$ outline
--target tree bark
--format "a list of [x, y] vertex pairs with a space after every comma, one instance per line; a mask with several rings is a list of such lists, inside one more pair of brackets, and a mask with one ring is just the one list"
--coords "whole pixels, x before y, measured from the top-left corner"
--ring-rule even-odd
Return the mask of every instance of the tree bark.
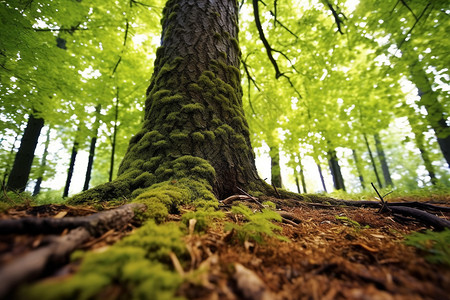
[[115, 117], [112, 142], [112, 147], [110, 163], [109, 180], [109, 182], [111, 182], [113, 177], [114, 167], [115, 152], [116, 146], [116, 141], [118, 126], [117, 126], [119, 111], [119, 89], [120, 88], [116, 87], [116, 98], [115, 113]]
[[[144, 173], [153, 178], [140, 187], [145, 187], [154, 183], [189, 176], [201, 176], [210, 183], [216, 196], [222, 199], [239, 192], [238, 188], [269, 191], [267, 187], [258, 177], [254, 161], [254, 154], [250, 143], [248, 126], [243, 111], [239, 69], [240, 53], [238, 42], [238, 11], [237, 2], [233, 0], [208, 1], [171, 0], [166, 3], [163, 13], [161, 46], [158, 50], [151, 82], [148, 88], [143, 128], [131, 140], [126, 154], [119, 168], [118, 179], [122, 180], [121, 191], [126, 187], [130, 190], [137, 188], [126, 178]], [[205, 172], [201, 175], [200, 164], [205, 162], [214, 168], [215, 174]]]
[[270, 147], [270, 151], [269, 152], [271, 160], [271, 182], [274, 186], [278, 188], [282, 188], [282, 184], [281, 171], [279, 157], [279, 150], [278, 146], [274, 146], [276, 147]]
[[[71, 156], [66, 182], [63, 194], [63, 198], [67, 197], [69, 193], [70, 186], [74, 168], [76, 158], [78, 151], [79, 144], [78, 140], [78, 136], [77, 136], [74, 141]], [[78, 127], [77, 132], [80, 130], [80, 127]]]
[[319, 162], [317, 160], [316, 163], [318, 170], [322, 185], [325, 193], [327, 193], [327, 190], [324, 178], [322, 171], [322, 169]]
[[424, 106], [427, 112], [427, 116], [426, 117], [428, 122], [434, 130], [440, 149], [450, 169], [450, 128], [447, 124], [447, 120], [448, 116], [445, 115], [443, 106], [438, 99], [438, 94], [434, 91], [433, 91], [427, 75], [423, 68], [417, 60], [414, 63], [410, 65], [411, 72], [410, 72], [412, 81], [418, 89], [420, 98], [419, 104]]
[[383, 187], [382, 183], [379, 176], [375, 161], [369, 144], [367, 137], [365, 133], [363, 133], [363, 135], [365, 142], [370, 158], [373, 169], [376, 177], [377, 181], [379, 187]]
[[100, 123], [100, 112], [101, 106], [100, 104], [96, 106], [96, 119], [95, 124], [93, 130], [93, 135], [91, 141], [89, 154], [88, 163], [86, 171], [85, 180], [83, 188], [83, 192], [89, 188], [89, 182], [90, 182], [93, 165], [95, 153], [98, 131]]
[[383, 147], [382, 146], [380, 138], [378, 133], [377, 132], [374, 136], [375, 143], [378, 157], [381, 165], [383, 176], [385, 180], [385, 185], [388, 186], [393, 186], [393, 184], [390, 173], [386, 158]]
[[329, 163], [330, 171], [332, 175], [333, 179], [334, 186], [336, 190], [341, 190], [345, 191], [344, 179], [343, 179], [340, 167], [335, 150], [330, 150], [329, 152], [328, 150]]
[[357, 155], [356, 150], [352, 149], [352, 153], [354, 160], [356, 169], [358, 173], [358, 176], [361, 186], [364, 191], [365, 188], [365, 184], [364, 179], [359, 162], [358, 156]]
[[44, 119], [37, 117], [35, 117], [33, 113], [30, 113], [27, 125], [24, 132], [19, 149], [15, 157], [14, 163], [8, 179], [7, 187], [6, 185], [7, 190], [11, 190], [19, 192], [23, 192], [25, 190], [29, 177], [34, 157], [34, 153], [37, 145], [41, 130], [44, 125]]
[[300, 174], [300, 178], [302, 183], [303, 191], [306, 195], [307, 192], [305, 179], [304, 172], [304, 168], [302, 164], [300, 158], [299, 160]]
[[39, 172], [39, 175], [37, 179], [35, 187], [34, 186], [33, 196], [37, 196], [40, 193], [41, 185], [45, 171], [45, 169], [47, 161], [48, 149], [50, 141], [50, 135], [51, 129], [49, 126], [47, 133], [46, 138], [43, 155], [42, 157], [41, 164]]
[[425, 137], [421, 128], [419, 127], [421, 127], [418, 123], [414, 118], [415, 117], [408, 116], [408, 120], [414, 134], [415, 138], [415, 143], [421, 154], [422, 159], [424, 163], [424, 165], [430, 177], [430, 180], [433, 185], [436, 185], [438, 181], [435, 175], [435, 171], [430, 158], [429, 155], [428, 151], [425, 146]]

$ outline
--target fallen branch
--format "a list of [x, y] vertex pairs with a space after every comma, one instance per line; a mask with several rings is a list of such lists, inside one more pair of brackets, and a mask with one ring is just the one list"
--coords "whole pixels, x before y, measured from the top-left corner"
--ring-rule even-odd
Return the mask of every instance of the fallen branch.
[[93, 214], [88, 216], [78, 217], [67, 217], [59, 219], [51, 218], [47, 218], [29, 217], [20, 219], [6, 220], [0, 220], [0, 234], [40, 234], [59, 233], [66, 229], [73, 229], [79, 227], [83, 227], [87, 229], [92, 236], [98, 236], [111, 229], [120, 227], [125, 225], [135, 216], [135, 210], [144, 210], [146, 205], [135, 203], [130, 203], [117, 208]]
[[4, 299], [15, 287], [24, 282], [41, 276], [56, 266], [66, 263], [68, 258], [71, 253], [89, 239], [94, 237], [99, 236], [112, 229], [123, 228], [135, 215], [135, 210], [145, 210], [145, 205], [136, 203], [130, 203], [117, 208], [93, 214], [93, 215], [82, 217], [69, 217], [60, 219], [48, 218], [26, 218], [14, 220], [4, 220], [0, 221], [0, 233], [4, 234], [21, 233], [40, 233], [59, 232], [65, 229], [73, 229], [66, 235], [53, 239], [51, 243], [19, 257], [0, 269], [0, 299]]
[[0, 282], [2, 283], [0, 286], [0, 299], [6, 299], [6, 296], [16, 287], [20, 284], [26, 281], [40, 277], [43, 273], [51, 267], [66, 262], [70, 253], [91, 237], [91, 235], [86, 228], [81, 227], [72, 230], [66, 235], [56, 239], [51, 244], [28, 253], [8, 264], [0, 269]]

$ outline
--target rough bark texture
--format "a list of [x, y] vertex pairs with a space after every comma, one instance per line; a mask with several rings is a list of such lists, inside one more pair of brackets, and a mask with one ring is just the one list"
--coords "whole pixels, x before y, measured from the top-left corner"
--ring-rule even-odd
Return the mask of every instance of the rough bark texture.
[[419, 104], [424, 106], [427, 111], [427, 120], [434, 131], [439, 145], [443, 155], [449, 167], [450, 167], [450, 128], [447, 124], [447, 120], [448, 116], [445, 115], [443, 107], [439, 101], [437, 92], [433, 91], [428, 77], [423, 68], [417, 60], [415, 63], [410, 66], [412, 82], [415, 84], [419, 91], [420, 100]]
[[340, 190], [341, 189], [345, 191], [345, 187], [343, 178], [337, 156], [335, 150], [331, 150], [328, 152], [329, 160], [329, 165], [331, 174], [332, 174], [334, 186], [336, 190]]
[[389, 169], [384, 151], [383, 146], [382, 148], [381, 140], [379, 136], [379, 134], [374, 134], [374, 138], [378, 157], [380, 162], [382, 171], [386, 186], [393, 186], [393, 183], [391, 178]]
[[34, 154], [37, 145], [41, 130], [44, 125], [44, 119], [40, 118], [36, 118], [32, 113], [29, 116], [28, 122], [21, 141], [20, 147], [16, 155], [12, 169], [8, 179], [8, 182], [6, 187], [8, 190], [12, 190], [22, 192], [25, 190], [28, 181], [31, 168], [33, 162]]
[[[203, 178], [210, 182], [217, 197], [222, 198], [238, 192], [237, 187], [254, 190], [261, 190], [265, 187], [258, 176], [254, 162], [254, 154], [250, 143], [248, 126], [243, 112], [239, 65], [240, 53], [238, 42], [238, 10], [236, 0], [209, 1], [169, 0], [163, 12], [161, 46], [157, 51], [154, 73], [148, 88], [143, 128], [132, 138], [126, 155], [119, 169], [119, 179], [124, 178], [129, 174], [133, 176], [145, 175], [147, 179], [140, 187], [148, 186], [156, 182], [193, 175]], [[205, 163], [215, 170], [211, 172]]]

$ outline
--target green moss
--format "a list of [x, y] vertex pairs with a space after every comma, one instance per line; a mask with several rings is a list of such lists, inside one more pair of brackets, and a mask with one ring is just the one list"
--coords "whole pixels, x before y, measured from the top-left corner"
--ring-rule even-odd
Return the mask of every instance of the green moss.
[[227, 58], [227, 54], [224, 52], [222, 51], [218, 53], [225, 59]]
[[200, 103], [196, 102], [198, 103], [192, 103], [184, 105], [183, 104], [182, 111], [182, 112], [191, 113], [197, 112], [202, 113], [204, 113], [205, 109], [204, 105]]
[[157, 142], [152, 145], [155, 149], [165, 148], [169, 147], [169, 145], [167, 141], [165, 140], [161, 140]]
[[187, 251], [181, 238], [183, 234], [176, 224], [167, 224], [158, 226], [154, 222], [149, 221], [132, 235], [115, 244], [104, 253], [90, 253], [86, 254], [78, 272], [67, 280], [49, 281], [31, 286], [21, 288], [17, 299], [35, 299], [37, 294], [41, 300], [60, 299], [98, 299], [109, 285], [120, 286], [124, 297], [136, 299], [176, 299], [175, 293], [183, 279], [175, 272], [170, 270], [171, 262], [169, 256], [170, 251], [174, 253], [183, 261], [187, 259]]
[[199, 93], [203, 91], [203, 90], [199, 85], [195, 83], [192, 83], [188, 85], [189, 92], [190, 91], [195, 93]]
[[168, 21], [172, 20], [172, 19], [176, 18], [177, 13], [176, 12], [172, 12], [168, 17]]
[[137, 187], [148, 187], [155, 183], [155, 179], [156, 179], [155, 175], [151, 174], [148, 172], [144, 172], [141, 174], [132, 181], [132, 186], [136, 188]]
[[202, 133], [198, 132], [193, 132], [191, 135], [193, 140], [196, 142], [200, 143], [204, 141], [205, 140], [205, 136]]
[[232, 38], [230, 40], [234, 48], [239, 51], [240, 50], [238, 41], [236, 40], [238, 39]]
[[171, 133], [169, 137], [173, 140], [176, 141], [184, 141], [188, 139], [189, 137], [189, 135], [187, 133], [183, 132], [175, 132], [175, 131]]
[[211, 142], [213, 142], [215, 140], [215, 136], [214, 132], [210, 131], [204, 131], [203, 133], [206, 138]]
[[216, 32], [214, 34], [214, 38], [220, 40], [222, 36], [221, 37], [220, 33]]
[[221, 219], [225, 217], [224, 213], [219, 211], [215, 211], [212, 207], [207, 209], [199, 209], [196, 211], [190, 212], [183, 214], [182, 218], [182, 222], [187, 226], [189, 226], [189, 220], [194, 219], [196, 220], [195, 229], [196, 232], [204, 232], [209, 228], [211, 224], [214, 220]]

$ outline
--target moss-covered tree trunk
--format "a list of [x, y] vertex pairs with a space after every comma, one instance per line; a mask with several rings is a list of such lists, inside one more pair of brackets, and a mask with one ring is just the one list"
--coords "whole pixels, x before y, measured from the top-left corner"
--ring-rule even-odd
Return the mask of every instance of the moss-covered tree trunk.
[[24, 132], [19, 149], [15, 157], [14, 163], [8, 178], [6, 189], [21, 192], [25, 190], [29, 177], [36, 147], [37, 145], [41, 130], [44, 125], [44, 119], [37, 117], [32, 113], [29, 116], [27, 126]]
[[249, 130], [242, 106], [242, 92], [240, 82], [240, 53], [238, 41], [238, 8], [236, 0], [219, 0], [215, 1], [195, 0], [168, 0], [163, 12], [161, 45], [157, 51], [153, 74], [147, 92], [144, 121], [142, 128], [131, 140], [126, 154], [119, 168], [117, 179], [110, 184], [106, 184], [96, 193], [82, 197], [120, 198], [134, 192], [133, 196], [137, 196], [141, 191], [158, 182], [176, 182], [182, 178], [200, 179], [208, 182], [217, 198], [222, 198], [239, 192], [239, 188], [246, 190], [266, 190], [266, 186], [258, 177], [254, 161], [254, 156], [249, 137]]

